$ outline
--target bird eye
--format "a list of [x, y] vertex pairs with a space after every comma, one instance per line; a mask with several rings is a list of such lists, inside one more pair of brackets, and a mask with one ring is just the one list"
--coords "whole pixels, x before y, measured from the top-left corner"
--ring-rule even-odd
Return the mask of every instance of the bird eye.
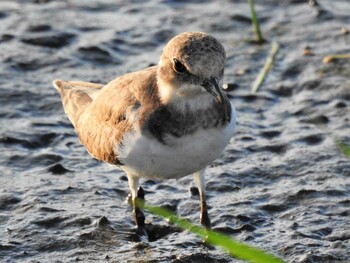
[[175, 57], [173, 60], [174, 64], [173, 66], [175, 71], [179, 73], [183, 73], [187, 71], [186, 67], [177, 59]]

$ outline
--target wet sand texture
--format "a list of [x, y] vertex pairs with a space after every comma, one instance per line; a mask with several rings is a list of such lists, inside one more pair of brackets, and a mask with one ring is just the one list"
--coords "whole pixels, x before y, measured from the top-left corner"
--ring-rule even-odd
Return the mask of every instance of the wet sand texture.
[[[231, 84], [227, 92], [237, 109], [238, 120], [236, 134], [222, 156], [207, 171], [207, 190], [209, 210], [214, 228], [235, 238], [279, 255], [288, 262], [349, 262], [350, 248], [350, 161], [340, 154], [334, 142], [335, 137], [350, 143], [350, 60], [341, 60], [322, 65], [322, 58], [329, 54], [350, 52], [350, 36], [342, 27], [349, 27], [350, 15], [350, 1], [319, 0], [320, 7], [311, 7], [305, 1], [291, 0], [284, 1], [272, 0], [257, 1], [256, 7], [265, 39], [279, 41], [281, 47], [271, 72], [258, 94], [250, 95], [251, 85], [263, 65], [271, 45], [257, 46], [244, 40], [253, 36], [249, 16], [248, 1], [112, 1], [102, 0], [66, 1], [34, 0], [0, 1], [0, 168], [0, 262], [97, 262], [237, 262], [222, 251], [204, 246], [199, 238], [168, 224], [158, 217], [146, 214], [153, 227], [151, 241], [143, 240], [136, 235], [133, 226], [131, 207], [125, 201], [128, 194], [127, 180], [123, 172], [92, 159], [80, 144], [68, 120], [64, 115], [59, 96], [51, 85], [51, 80], [58, 78], [105, 83], [121, 74], [138, 70], [157, 63], [163, 46], [172, 36], [185, 31], [204, 31], [213, 35], [224, 44], [228, 56], [224, 82]], [[148, 202], [168, 208], [193, 222], [198, 222], [199, 201], [190, 176], [177, 181], [156, 182], [151, 180], [143, 182]]]

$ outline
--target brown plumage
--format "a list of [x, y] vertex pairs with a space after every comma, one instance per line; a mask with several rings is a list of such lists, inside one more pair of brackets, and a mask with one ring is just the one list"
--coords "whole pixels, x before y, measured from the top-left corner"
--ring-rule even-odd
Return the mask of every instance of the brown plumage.
[[[106, 85], [84, 82], [55, 80], [54, 85], [61, 95], [63, 105], [66, 113], [73, 125], [79, 137], [81, 143], [85, 146], [89, 153], [97, 159], [112, 164], [120, 164], [117, 154], [114, 150], [114, 145], [121, 143], [124, 134], [134, 128], [135, 125], [142, 126], [147, 117], [161, 105], [159, 100], [156, 82], [156, 67], [151, 67], [145, 70], [124, 75], [114, 80]], [[137, 124], [134, 123], [131, 117], [137, 113], [139, 114]]]

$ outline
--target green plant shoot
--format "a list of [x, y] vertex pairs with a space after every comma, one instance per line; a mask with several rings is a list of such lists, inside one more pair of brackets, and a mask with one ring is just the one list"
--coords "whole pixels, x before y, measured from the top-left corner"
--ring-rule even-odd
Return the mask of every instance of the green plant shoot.
[[141, 200], [137, 200], [137, 205], [142, 208], [153, 214], [160, 216], [166, 219], [171, 223], [176, 225], [181, 228], [189, 231], [204, 239], [208, 243], [212, 245], [220, 247], [229, 253], [233, 257], [244, 260], [248, 262], [259, 263], [283, 263], [284, 261], [259, 249], [253, 247], [243, 243], [238, 242], [223, 234], [216, 232], [212, 230], [205, 229], [204, 227], [198, 226], [191, 223], [187, 220], [178, 217], [171, 212], [166, 209], [158, 207], [148, 205]]

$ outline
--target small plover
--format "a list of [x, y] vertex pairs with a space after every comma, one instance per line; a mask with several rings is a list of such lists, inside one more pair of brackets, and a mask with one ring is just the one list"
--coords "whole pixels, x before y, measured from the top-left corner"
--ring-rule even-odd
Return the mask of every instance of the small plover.
[[195, 183], [199, 190], [201, 206], [200, 223], [209, 229], [210, 224], [205, 197], [205, 189], [204, 168], [218, 158], [231, 139], [235, 127], [236, 113], [232, 104], [220, 88], [224, 74], [225, 56], [224, 47], [213, 37], [204, 33], [194, 32], [180, 34], [171, 39], [164, 48], [158, 65], [118, 77], [105, 85], [85, 82], [57, 80], [53, 81], [54, 86], [60, 93], [64, 109], [75, 129], [81, 142], [92, 156], [99, 160], [118, 166], [126, 172], [132, 197], [135, 224], [143, 229], [145, 216], [137, 204], [138, 198], [143, 198], [143, 191], [139, 189], [139, 178], [167, 179], [178, 178], [193, 174]]

